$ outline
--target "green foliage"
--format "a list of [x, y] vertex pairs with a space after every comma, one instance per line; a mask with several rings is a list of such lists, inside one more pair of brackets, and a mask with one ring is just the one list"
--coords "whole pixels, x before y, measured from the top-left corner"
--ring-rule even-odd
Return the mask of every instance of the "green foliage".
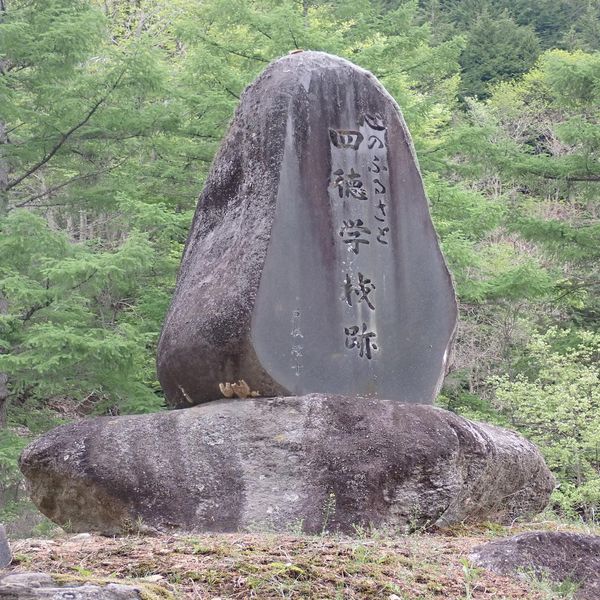
[[487, 198], [479, 192], [445, 182], [436, 177], [428, 177], [427, 188], [433, 204], [433, 216], [442, 241], [443, 248], [454, 276], [460, 298], [465, 302], [504, 299], [510, 300], [526, 298], [546, 297], [555, 283], [538, 261], [515, 250], [514, 245], [499, 239], [492, 244], [485, 243], [490, 237], [497, 236], [498, 230], [505, 222], [507, 211], [500, 198]]
[[326, 51], [345, 57], [375, 73], [399, 102], [419, 144], [449, 121], [451, 114], [449, 107], [453, 102], [458, 83], [458, 59], [463, 43], [461, 38], [452, 39], [435, 46], [430, 45], [430, 28], [418, 23], [418, 7], [416, 2], [408, 2], [382, 15], [377, 2], [356, 1], [345, 3], [308, 3], [305, 13], [301, 2], [264, 0], [253, 2], [239, 0], [232, 5], [229, 0], [212, 0], [190, 8], [173, 26], [187, 48], [186, 62], [181, 76], [194, 82], [196, 110], [206, 111], [208, 121], [215, 123], [204, 132], [218, 139], [222, 133], [222, 127], [228, 120], [244, 87], [272, 60], [299, 48]]
[[[413, 135], [442, 246], [456, 282], [462, 315], [454, 367], [438, 403], [463, 414], [502, 424], [514, 423], [541, 445], [562, 483], [554, 499], [564, 510], [593, 516], [598, 496], [591, 446], [596, 438], [588, 425], [557, 426], [551, 419], [563, 418], [557, 399], [564, 396], [574, 419], [589, 413], [596, 395], [584, 396], [597, 374], [589, 358], [600, 323], [598, 189], [600, 181], [600, 3], [596, 0], [369, 0], [332, 1], [268, 0], [142, 1], [98, 0], [10, 0], [0, 13], [0, 372], [9, 374], [8, 420], [0, 434], [0, 485], [6, 510], [20, 511], [20, 482], [15, 459], [28, 437], [64, 420], [93, 413], [112, 414], [158, 410], [163, 402], [154, 367], [155, 348], [197, 196], [211, 161], [245, 86], [272, 60], [298, 48], [335, 52], [372, 71], [398, 101]], [[554, 325], [571, 332], [539, 337]]]
[[488, 86], [500, 81], [512, 79], [524, 73], [533, 66], [540, 51], [538, 40], [533, 30], [527, 27], [518, 25], [507, 15], [496, 16], [484, 13], [479, 16], [469, 32], [468, 43], [461, 57], [461, 64], [464, 73], [461, 89], [462, 96], [474, 96], [482, 98], [488, 97]]
[[[580, 331], [596, 331], [600, 323], [598, 253], [598, 147], [597, 124], [599, 116], [597, 54], [554, 50], [543, 54], [536, 67], [519, 80], [495, 85], [487, 102], [468, 100], [465, 113], [458, 115], [438, 154], [438, 179], [448, 189], [432, 194], [441, 185], [427, 178], [436, 221], [458, 288], [463, 313], [454, 372], [447, 381], [439, 404], [468, 416], [510, 426], [510, 412], [499, 412], [492, 375], [513, 383], [535, 379], [543, 365], [533, 365], [528, 342], [554, 325], [569, 326], [575, 339]], [[562, 484], [556, 498], [564, 494], [563, 508], [590, 519], [595, 507], [590, 500], [597, 484], [574, 485], [565, 473], [556, 471]], [[570, 431], [556, 434], [556, 443], [571, 444]], [[549, 443], [524, 429], [544, 449]]]
[[570, 23], [567, 31], [563, 36], [562, 41], [566, 48], [571, 50], [578, 49], [588, 52], [592, 52], [600, 50], [600, 2], [597, 0], [589, 0], [584, 8], [579, 10], [577, 17]]
[[498, 377], [494, 381], [496, 403], [500, 411], [510, 418], [511, 422], [540, 448], [549, 466], [555, 472], [560, 484], [553, 497], [554, 502], [568, 515], [580, 515], [588, 519], [598, 520], [600, 510], [600, 335], [592, 332], [550, 329], [546, 334], [534, 336], [529, 346], [530, 374], [520, 374], [511, 379], [507, 376]]
[[542, 56], [537, 68], [526, 75], [521, 82], [499, 85], [486, 103], [472, 103], [469, 112], [469, 124], [460, 126], [455, 130], [456, 138], [449, 144], [460, 149], [461, 159], [452, 167], [468, 177], [478, 176], [501, 182], [500, 192], [507, 197], [506, 227], [511, 233], [534, 245], [529, 247], [554, 275], [555, 299], [569, 304], [574, 318], [587, 320], [589, 327], [597, 318], [598, 308], [593, 296], [600, 279], [598, 267], [600, 257], [597, 241], [600, 231], [597, 219], [597, 187], [600, 182], [600, 137], [597, 123], [600, 116], [600, 55], [577, 52], [551, 51]]
[[38, 70], [45, 69], [53, 70], [58, 69], [66, 73], [84, 57], [96, 47], [100, 40], [103, 28], [102, 14], [84, 1], [62, 0], [55, 0], [51, 3], [35, 0], [28, 2], [17, 1], [10, 4], [5, 21], [2, 25], [2, 54], [10, 56], [12, 62]]
[[8, 303], [8, 313], [0, 315], [0, 370], [9, 374], [10, 401], [14, 411], [34, 400], [42, 405], [53, 397], [103, 412], [139, 412], [155, 410], [163, 404], [154, 369], [154, 350], [189, 221], [198, 183], [188, 175], [195, 168], [203, 169], [212, 152], [203, 138], [196, 139], [189, 131], [198, 117], [185, 107], [185, 95], [176, 93], [169, 102], [173, 73], [168, 66], [175, 44], [165, 45], [153, 19], [142, 27], [143, 14], [118, 9], [110, 15], [107, 2], [102, 6], [83, 0], [56, 0], [45, 2], [10, 2], [0, 22], [0, 93], [3, 99], [0, 122], [9, 134], [0, 148], [0, 172], [8, 173], [4, 186], [0, 176], [0, 295]]
[[17, 485], [20, 481], [20, 473], [17, 467], [17, 460], [22, 450], [28, 442], [28, 439], [21, 437], [9, 429], [0, 430], [0, 484], [3, 489], [9, 488]]
[[[461, 35], [467, 37], [467, 45], [461, 59], [463, 96], [487, 97], [489, 93], [489, 84], [501, 81], [509, 81], [522, 74], [532, 66], [541, 51], [552, 49], [582, 50], [590, 52], [600, 50], [600, 0], [419, 0], [421, 19], [431, 27], [434, 40], [440, 42]], [[386, 0], [385, 5], [392, 7], [401, 4], [400, 0]]]
[[44, 397], [61, 396], [85, 398], [92, 394], [106, 406], [125, 405], [129, 411], [154, 410], [162, 404], [153, 387], [154, 379], [147, 363], [147, 350], [153, 347], [162, 311], [144, 304], [138, 308], [129, 298], [144, 298], [145, 282], [154, 280], [154, 270], [161, 267], [161, 258], [145, 234], [133, 229], [129, 237], [115, 250], [99, 251], [95, 244], [71, 244], [64, 233], [50, 230], [45, 220], [30, 212], [18, 211], [11, 214], [3, 221], [0, 254], [5, 258], [2, 267], [2, 292], [9, 300], [9, 313], [2, 317], [0, 332], [6, 351], [0, 357], [0, 370], [10, 373], [11, 389], [15, 397]]
[[583, 15], [588, 4], [588, 0], [497, 0], [492, 3], [497, 10], [507, 11], [514, 20], [520, 25], [531, 27], [536, 33], [540, 41], [541, 46], [545, 49], [557, 47], [561, 47], [564, 38], [574, 22]]

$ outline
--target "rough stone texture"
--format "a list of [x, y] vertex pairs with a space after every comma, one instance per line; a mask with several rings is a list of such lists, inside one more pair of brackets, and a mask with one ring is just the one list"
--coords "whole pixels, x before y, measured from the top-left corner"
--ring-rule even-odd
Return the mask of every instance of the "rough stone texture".
[[300, 397], [216, 401], [188, 409], [147, 415], [99, 418], [55, 428], [25, 449], [20, 462], [33, 501], [47, 517], [76, 531], [98, 531], [112, 535], [134, 524], [148, 529], [229, 532], [255, 528], [284, 531], [301, 525], [306, 532], [321, 532], [324, 528], [352, 533], [353, 525], [403, 527], [414, 525], [443, 525], [467, 520], [492, 519], [504, 521], [544, 509], [555, 482], [536, 448], [519, 435], [501, 428], [472, 422], [439, 408], [380, 399], [313, 394]]
[[539, 577], [545, 577], [557, 583], [568, 581], [576, 583], [579, 587], [575, 595], [577, 598], [598, 600], [600, 596], [600, 536], [586, 535], [562, 532], [531, 532], [489, 543], [476, 547], [470, 557], [472, 562], [480, 566], [504, 575], [516, 575], [533, 572]]
[[4, 525], [0, 524], [0, 569], [7, 567], [12, 561], [12, 555], [6, 532]]
[[219, 395], [218, 383], [243, 379], [263, 396], [298, 395], [316, 392], [389, 398], [407, 402], [432, 403], [444, 375], [455, 329], [457, 309], [452, 284], [431, 220], [411, 140], [398, 106], [372, 74], [343, 59], [318, 52], [302, 52], [274, 61], [245, 92], [204, 188], [183, 257], [174, 298], [163, 327], [158, 352], [158, 375], [171, 406], [183, 407], [212, 400]]
[[0, 577], [0, 600], [36, 600], [40, 599], [55, 600], [140, 600], [141, 596], [137, 588], [116, 584], [109, 584], [101, 586], [88, 584], [59, 584], [50, 575], [43, 573], [17, 573]]

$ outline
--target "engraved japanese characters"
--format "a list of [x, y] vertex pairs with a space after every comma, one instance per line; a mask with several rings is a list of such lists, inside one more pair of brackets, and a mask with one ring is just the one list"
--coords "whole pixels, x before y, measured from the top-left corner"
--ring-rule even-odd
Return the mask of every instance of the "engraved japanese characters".
[[[386, 129], [381, 118], [367, 114], [362, 116], [360, 130], [329, 130], [332, 146], [331, 151], [333, 174], [331, 187], [337, 190], [340, 199], [350, 200], [356, 214], [354, 219], [341, 219], [339, 235], [349, 251], [357, 255], [356, 259], [347, 261], [347, 268], [343, 282], [345, 302], [351, 307], [364, 303], [371, 311], [375, 311], [375, 274], [366, 275], [361, 272], [358, 256], [362, 247], [363, 255], [370, 250], [371, 243], [388, 246], [387, 235], [390, 229], [387, 223], [387, 177], [388, 172], [385, 134]], [[371, 360], [378, 349], [376, 335], [365, 320], [344, 327], [345, 345], [348, 349], [356, 348], [359, 357]], [[368, 164], [367, 171], [362, 174], [358, 163], [359, 152], [364, 141], [367, 152], [362, 148]], [[345, 212], [336, 202], [335, 193], [329, 193], [336, 214]], [[351, 164], [348, 172], [347, 165]]]
[[340, 58], [317, 52], [302, 52], [276, 61], [247, 89], [203, 191], [184, 255], [175, 295], [162, 332], [158, 357], [159, 377], [172, 406], [187, 406], [219, 398], [218, 383], [243, 379], [263, 396], [322, 392], [396, 399], [407, 402], [431, 403], [439, 389], [447, 365], [456, 323], [456, 304], [452, 284], [430, 217], [410, 138], [397, 105], [371, 74]]

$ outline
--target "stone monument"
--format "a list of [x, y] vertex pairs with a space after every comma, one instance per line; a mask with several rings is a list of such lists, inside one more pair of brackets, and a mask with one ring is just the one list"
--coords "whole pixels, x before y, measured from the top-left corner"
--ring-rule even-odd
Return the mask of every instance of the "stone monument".
[[229, 531], [252, 529], [353, 532], [356, 526], [405, 528], [485, 519], [508, 520], [543, 509], [555, 482], [536, 448], [515, 433], [489, 425], [474, 423], [431, 405], [442, 383], [456, 326], [456, 303], [452, 282], [438, 244], [409, 135], [397, 105], [371, 74], [340, 58], [317, 52], [302, 52], [277, 60], [246, 90], [201, 196], [158, 348], [158, 373], [170, 406], [186, 409], [147, 415], [93, 419], [57, 428], [27, 447], [20, 459], [32, 499], [48, 517], [77, 531], [93, 530], [114, 534], [133, 525], [150, 530]]
[[297, 395], [317, 392], [368, 396], [431, 404], [441, 386], [456, 325], [457, 309], [452, 283], [434, 231], [410, 136], [397, 104], [372, 75], [345, 60], [319, 52], [295, 53], [271, 64], [245, 92], [202, 194], [181, 265], [176, 291], [163, 328], [158, 351], [158, 374], [169, 403], [178, 408], [213, 400], [219, 395], [219, 383], [243, 380], [262, 396]]

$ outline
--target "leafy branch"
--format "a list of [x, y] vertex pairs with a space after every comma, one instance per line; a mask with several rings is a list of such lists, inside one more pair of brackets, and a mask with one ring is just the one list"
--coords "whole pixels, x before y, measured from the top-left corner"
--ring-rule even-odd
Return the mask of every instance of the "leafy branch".
[[62, 134], [59, 139], [48, 153], [41, 159], [20, 176], [6, 184], [4, 191], [8, 191], [18, 185], [37, 171], [47, 163], [61, 148], [73, 134], [87, 124], [100, 107], [103, 105], [120, 83], [127, 69], [123, 69], [121, 73], [103, 96], [91, 107], [83, 118], [66, 132]]

